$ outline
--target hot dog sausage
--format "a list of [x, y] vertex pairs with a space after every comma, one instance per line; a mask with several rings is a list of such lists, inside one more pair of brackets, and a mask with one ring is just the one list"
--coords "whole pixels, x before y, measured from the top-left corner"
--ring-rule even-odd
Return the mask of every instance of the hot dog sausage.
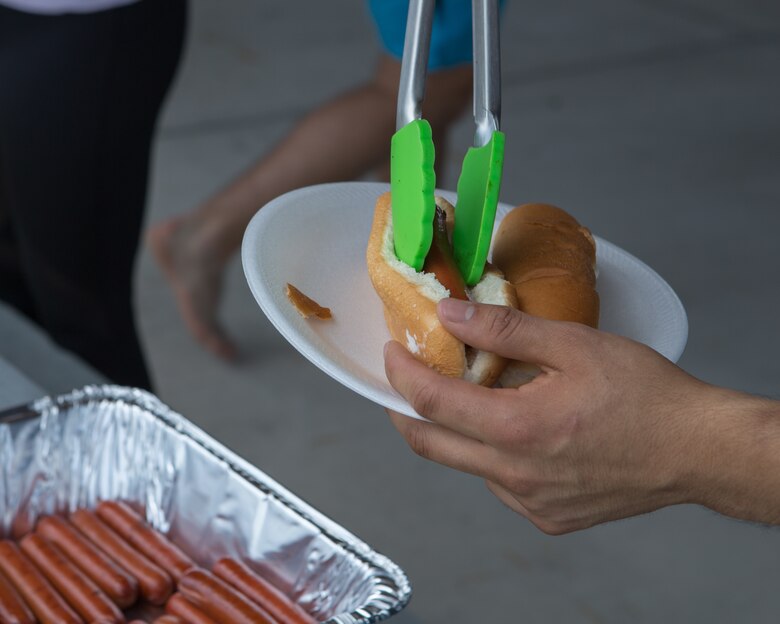
[[263, 609], [249, 600], [224, 582], [209, 572], [201, 569], [193, 569], [183, 576], [179, 585], [180, 592], [199, 609], [203, 611], [210, 617], [221, 624], [277, 624], [275, 620]]
[[36, 531], [53, 543], [91, 580], [119, 607], [123, 609], [127, 608], [136, 602], [138, 595], [138, 581], [103, 553], [70, 523], [62, 518], [51, 516], [38, 521]]
[[217, 623], [197, 608], [182, 595], [176, 592], [168, 601], [165, 608], [167, 613], [179, 617], [189, 624], [215, 624]]
[[91, 581], [50, 542], [36, 532], [23, 537], [20, 544], [23, 551], [73, 608], [78, 613], [88, 622], [99, 621], [111, 622], [113, 624], [124, 624], [126, 620], [116, 605]]
[[177, 582], [190, 569], [196, 566], [194, 561], [160, 533], [147, 524], [143, 518], [125, 503], [114, 501], [104, 501], [97, 506], [97, 515], [110, 526], [129, 543], [148, 558], [164, 569]]
[[175, 616], [167, 614], [154, 620], [153, 624], [185, 624], [185, 622], [179, 618]]
[[214, 574], [262, 607], [273, 617], [280, 622], [295, 624], [312, 624], [316, 621], [304, 611], [282, 592], [268, 581], [253, 571], [248, 565], [234, 559], [224, 558], [217, 562], [213, 569]]
[[433, 240], [425, 260], [423, 271], [427, 273], [433, 273], [441, 284], [450, 291], [450, 297], [468, 300], [465, 288], [465, 284], [453, 256], [452, 248], [448, 236], [446, 218], [446, 212], [436, 205]]
[[0, 571], [0, 622], [7, 624], [35, 624], [35, 617], [14, 588], [10, 581]]
[[173, 583], [167, 573], [135, 550], [92, 512], [85, 510], [77, 510], [70, 517], [71, 522], [91, 541], [121, 567], [128, 571], [138, 582], [139, 590], [142, 597], [153, 604], [163, 605], [173, 591]]
[[0, 569], [11, 582], [38, 619], [43, 624], [84, 624], [82, 619], [75, 613], [55, 590], [42, 574], [16, 545], [9, 541], [0, 541]]

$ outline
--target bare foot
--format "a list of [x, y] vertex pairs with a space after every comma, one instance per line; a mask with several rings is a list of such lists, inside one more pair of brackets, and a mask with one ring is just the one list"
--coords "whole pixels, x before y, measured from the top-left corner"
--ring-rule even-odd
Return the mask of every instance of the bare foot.
[[224, 263], [211, 257], [197, 238], [194, 223], [186, 216], [178, 216], [149, 227], [147, 235], [147, 243], [171, 287], [183, 320], [188, 330], [201, 345], [216, 356], [231, 361], [237, 358], [237, 349], [220, 325], [217, 316], [222, 287]]

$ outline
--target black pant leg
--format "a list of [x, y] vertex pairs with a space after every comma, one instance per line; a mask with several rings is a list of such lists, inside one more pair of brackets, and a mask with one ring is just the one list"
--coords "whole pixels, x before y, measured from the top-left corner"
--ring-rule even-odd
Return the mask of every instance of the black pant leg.
[[146, 193], [150, 146], [157, 115], [179, 57], [184, 27], [184, 0], [144, 0], [137, 4], [92, 14], [42, 17], [0, 9], [0, 84], [12, 87], [0, 90], [0, 155], [8, 214], [17, 240], [23, 275], [33, 298], [39, 322], [59, 344], [75, 352], [117, 383], [145, 387], [150, 385], [135, 326], [132, 303], [132, 275]]
[[[0, 300], [10, 305], [32, 320], [38, 320], [34, 300], [25, 280], [16, 237], [10, 219], [3, 209], [3, 197], [2, 182], [0, 178]], [[0, 163], [0, 175], [2, 172], [2, 163]], [[2, 352], [0, 344], [0, 353]]]

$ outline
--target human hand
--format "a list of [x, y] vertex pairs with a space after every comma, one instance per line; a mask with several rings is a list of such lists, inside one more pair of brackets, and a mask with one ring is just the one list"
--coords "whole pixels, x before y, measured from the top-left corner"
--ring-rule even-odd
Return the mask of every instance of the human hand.
[[408, 400], [417, 413], [433, 422], [424, 422], [390, 412], [391, 420], [416, 453], [431, 460], [485, 478], [489, 489], [504, 503], [548, 534], [560, 534], [682, 502], [707, 502], [703, 493], [710, 483], [704, 475], [713, 473], [715, 463], [729, 459], [717, 433], [723, 429], [717, 415], [726, 410], [713, 410], [716, 389], [692, 377], [648, 347], [627, 339], [576, 324], [547, 321], [512, 309], [447, 299], [439, 303], [439, 316], [447, 330], [467, 344], [514, 359], [537, 364], [543, 372], [531, 382], [516, 389], [486, 388], [443, 376], [414, 359], [399, 343], [388, 343], [384, 358], [389, 382]]

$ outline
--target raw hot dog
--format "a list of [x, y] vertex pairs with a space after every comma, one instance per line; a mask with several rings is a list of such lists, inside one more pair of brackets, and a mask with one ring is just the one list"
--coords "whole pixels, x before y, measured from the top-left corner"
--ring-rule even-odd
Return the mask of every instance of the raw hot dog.
[[195, 562], [159, 532], [154, 529], [136, 512], [125, 503], [113, 501], [106, 501], [99, 504], [96, 511], [99, 517], [109, 525], [130, 544], [147, 557], [165, 570], [177, 583], [188, 570], [196, 566]]
[[59, 549], [39, 534], [33, 533], [22, 539], [20, 544], [23, 551], [43, 573], [50, 582], [73, 608], [77, 612], [88, 622], [101, 621], [114, 624], [124, 624], [126, 620], [116, 605], [72, 563], [66, 559]]
[[253, 571], [248, 565], [234, 559], [224, 558], [217, 562], [213, 569], [214, 574], [223, 580], [262, 607], [273, 617], [280, 622], [295, 624], [314, 624], [315, 620], [304, 611], [282, 592], [268, 581]]
[[42, 535], [57, 546], [62, 552], [120, 608], [125, 609], [135, 603], [138, 597], [138, 581], [120, 567], [94, 545], [68, 521], [55, 516], [42, 518], [37, 525], [36, 532]]
[[78, 510], [70, 516], [71, 522], [90, 540], [120, 566], [126, 570], [137, 580], [141, 596], [149, 602], [156, 605], [163, 605], [173, 591], [173, 582], [166, 572], [139, 553], [126, 542], [92, 512], [85, 510]]
[[167, 613], [179, 617], [189, 624], [215, 624], [217, 623], [187, 600], [182, 594], [176, 592], [168, 601], [165, 608]]
[[11, 582], [38, 619], [41, 624], [84, 624], [82, 619], [72, 610], [41, 573], [15, 544], [9, 541], [0, 541], [0, 569]]
[[168, 614], [161, 616], [154, 620], [153, 624], [187, 624], [183, 620], [178, 617], [171, 615]]
[[182, 578], [178, 588], [185, 598], [220, 624], [277, 624], [275, 620], [263, 609], [257, 605], [209, 572], [199, 569], [193, 569]]
[[16, 591], [10, 581], [7, 580], [2, 572], [0, 572], [0, 622], [7, 624], [35, 624], [35, 617]]

